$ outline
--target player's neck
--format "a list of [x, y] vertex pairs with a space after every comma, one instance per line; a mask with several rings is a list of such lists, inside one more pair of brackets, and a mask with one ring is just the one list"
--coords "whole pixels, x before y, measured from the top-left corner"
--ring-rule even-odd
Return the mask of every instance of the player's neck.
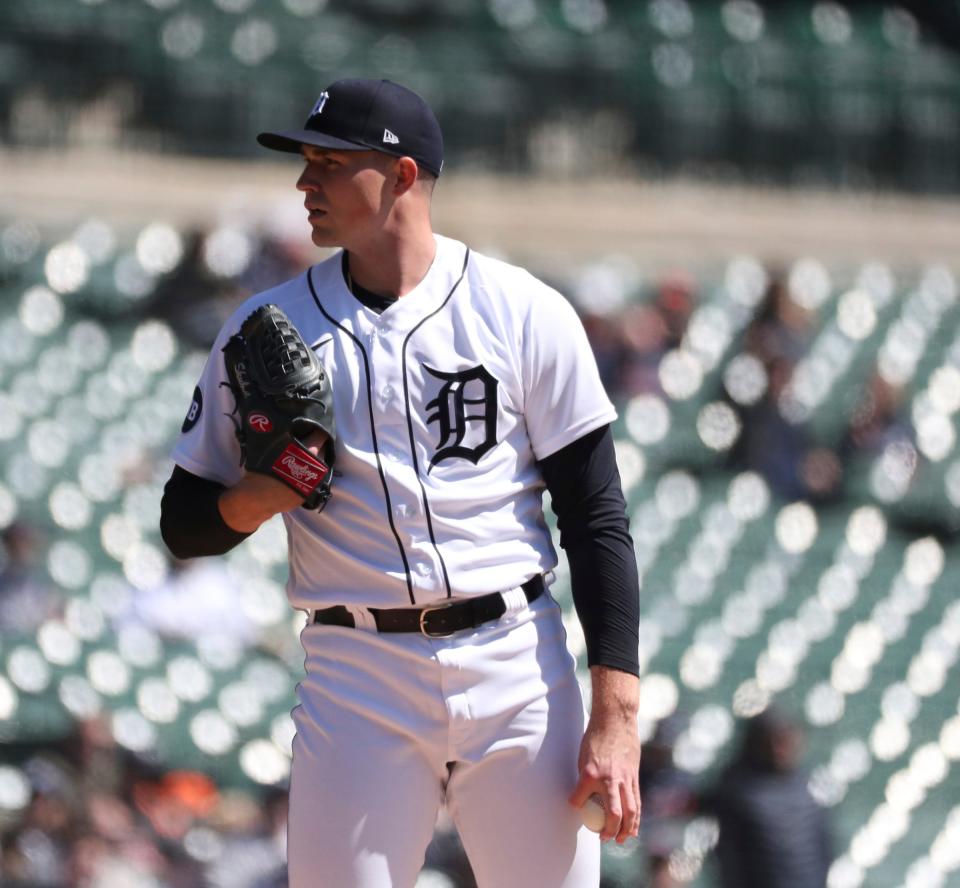
[[386, 236], [376, 244], [360, 248], [351, 247], [347, 249], [349, 274], [352, 282], [373, 293], [393, 297], [402, 297], [416, 288], [426, 275], [432, 265], [436, 251], [436, 243], [429, 226], [418, 231], [415, 237], [407, 236], [402, 239]]

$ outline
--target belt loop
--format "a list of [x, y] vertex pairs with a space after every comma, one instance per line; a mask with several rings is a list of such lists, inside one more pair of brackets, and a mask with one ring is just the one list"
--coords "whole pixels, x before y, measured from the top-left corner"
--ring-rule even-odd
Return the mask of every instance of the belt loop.
[[516, 587], [501, 593], [506, 608], [505, 615], [511, 615], [521, 611], [529, 605], [524, 590], [520, 587]]
[[376, 633], [378, 630], [374, 617], [367, 608], [359, 606], [347, 605], [346, 607], [353, 618], [355, 623], [355, 627], [362, 630]]

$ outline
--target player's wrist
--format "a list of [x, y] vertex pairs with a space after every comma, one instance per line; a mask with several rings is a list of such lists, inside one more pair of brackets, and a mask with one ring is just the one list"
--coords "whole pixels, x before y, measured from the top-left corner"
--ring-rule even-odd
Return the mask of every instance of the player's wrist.
[[281, 483], [268, 477], [248, 473], [237, 485], [224, 491], [218, 501], [218, 508], [225, 523], [232, 529], [241, 533], [252, 533], [276, 514], [287, 511], [300, 505], [302, 498]]
[[591, 703], [591, 721], [623, 721], [635, 725], [639, 707], [639, 679], [632, 674], [608, 667], [595, 665], [590, 667], [592, 688]]

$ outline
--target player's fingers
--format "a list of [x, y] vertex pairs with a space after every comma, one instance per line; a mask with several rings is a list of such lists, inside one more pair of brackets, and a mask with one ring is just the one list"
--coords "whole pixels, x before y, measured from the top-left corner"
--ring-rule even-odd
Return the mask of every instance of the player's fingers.
[[635, 790], [633, 780], [622, 784], [620, 789], [622, 810], [622, 818], [616, 838], [617, 842], [621, 844], [631, 837], [637, 834], [639, 822], [639, 797]]
[[640, 792], [639, 779], [635, 774], [633, 781], [634, 794], [636, 801], [636, 820], [634, 832], [634, 836], [638, 834], [642, 817], [642, 797]]
[[314, 431], [305, 439], [306, 449], [315, 456], [320, 456], [323, 452], [328, 436], [322, 431]]
[[601, 789], [601, 785], [598, 779], [587, 771], [583, 771], [580, 775], [578, 782], [569, 797], [569, 803], [575, 808], [580, 810], [590, 796]]
[[607, 788], [603, 794], [603, 802], [606, 813], [606, 819], [600, 835], [601, 841], [605, 842], [619, 835], [623, 818], [621, 795], [616, 786], [614, 785]]

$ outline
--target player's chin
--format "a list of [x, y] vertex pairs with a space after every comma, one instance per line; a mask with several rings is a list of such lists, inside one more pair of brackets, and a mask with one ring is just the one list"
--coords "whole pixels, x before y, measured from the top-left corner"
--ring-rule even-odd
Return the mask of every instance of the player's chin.
[[328, 247], [339, 246], [339, 241], [331, 229], [311, 223], [311, 239], [314, 244], [319, 247]]

